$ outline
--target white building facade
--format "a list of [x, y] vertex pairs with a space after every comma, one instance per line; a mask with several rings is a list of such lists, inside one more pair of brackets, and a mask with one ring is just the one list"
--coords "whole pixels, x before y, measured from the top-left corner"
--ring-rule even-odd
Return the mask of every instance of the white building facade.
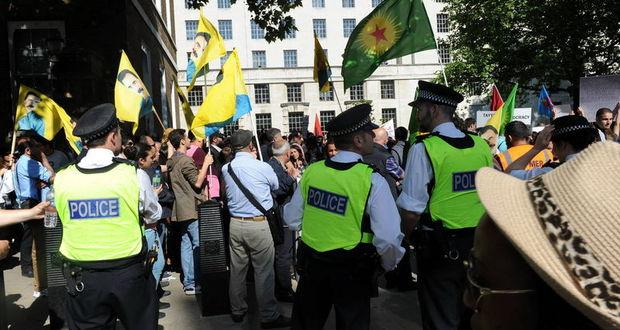
[[[252, 107], [252, 114], [258, 131], [272, 127], [280, 128], [285, 135], [294, 130], [305, 131], [318, 114], [324, 129], [327, 122], [341, 111], [357, 101], [369, 100], [373, 108], [373, 120], [379, 124], [394, 119], [396, 126], [408, 126], [411, 109], [407, 104], [413, 99], [418, 80], [432, 80], [441, 69], [440, 60], [445, 63], [450, 60], [448, 49], [439, 41], [439, 50], [430, 50], [391, 60], [378, 68], [366, 81], [344, 92], [340, 73], [343, 52], [353, 28], [379, 4], [381, 0], [303, 0], [303, 6], [297, 8], [290, 13], [298, 30], [290, 34], [283, 40], [269, 43], [264, 40], [264, 32], [251, 21], [251, 14], [242, 0], [231, 6], [230, 0], [212, 0], [202, 9], [206, 18], [217, 28], [224, 39], [227, 51], [237, 48]], [[175, 1], [175, 13], [178, 78], [181, 86], [187, 86], [185, 71], [199, 15], [198, 10], [186, 9], [182, 1]], [[317, 82], [313, 81], [314, 46], [313, 35], [316, 31], [320, 41], [327, 54], [337, 95], [332, 93], [320, 94]], [[447, 14], [442, 13], [445, 5], [442, 0], [423, 0], [437, 40], [445, 39], [449, 30]], [[188, 96], [192, 109], [196, 112], [226, 58], [209, 63], [210, 71], [205, 78], [199, 77], [193, 90]], [[226, 134], [236, 127], [251, 128], [251, 122], [246, 115], [237, 122], [224, 130]], [[177, 127], [187, 127], [182, 114], [176, 113]]]

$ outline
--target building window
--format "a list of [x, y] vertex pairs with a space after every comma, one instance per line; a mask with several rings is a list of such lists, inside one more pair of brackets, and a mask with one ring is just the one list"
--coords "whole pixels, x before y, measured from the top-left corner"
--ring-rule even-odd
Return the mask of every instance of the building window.
[[272, 123], [271, 114], [269, 113], [264, 113], [266, 114], [261, 113], [257, 113], [256, 116], [256, 125], [257, 131], [262, 132], [260, 131], [265, 131], [268, 129], [272, 128]]
[[227, 54], [222, 57], [220, 57], [220, 65], [222, 68], [224, 64], [232, 52], [233, 51], [228, 51], [225, 53]]
[[251, 38], [254, 39], [263, 39], [265, 35], [265, 30], [259, 26], [254, 20], [250, 21], [251, 27]]
[[356, 19], [343, 19], [343, 34], [345, 38], [348, 38], [350, 36], [354, 29], [356, 25]]
[[383, 0], [372, 0], [372, 2], [371, 3], [373, 8], [378, 6], [382, 1]]
[[291, 67], [297, 67], [297, 50], [285, 50], [283, 51], [284, 59], [284, 67], [290, 68]]
[[229, 0], [219, 0], [217, 1], [218, 5], [218, 8], [230, 8], [231, 6], [231, 1]]
[[312, 7], [317, 8], [324, 8], [325, 6], [325, 1], [323, 0], [312, 0]]
[[384, 99], [394, 99], [395, 97], [395, 89], [394, 80], [382, 80], [380, 85], [381, 93], [381, 98]]
[[187, 52], [187, 63], [188, 61], [188, 64], [191, 59], [191, 55], [192, 53], [191, 52]]
[[258, 104], [266, 104], [270, 103], [270, 92], [269, 85], [267, 84], [255, 84], [254, 87], [255, 99], [255, 103]]
[[295, 83], [293, 84], [286, 84], [287, 90], [287, 98], [288, 102], [301, 102], [302, 100], [302, 84], [300, 83]]
[[443, 42], [439, 42], [437, 46], [438, 46], [437, 50], [439, 59], [440, 64], [445, 64], [450, 63], [451, 60], [449, 46], [448, 44]]
[[442, 33], [446, 33], [450, 32], [448, 14], [443, 13], [439, 13], [438, 15], [437, 13], [437, 32]]
[[219, 31], [223, 39], [228, 40], [229, 40], [233, 39], [232, 22], [232, 20], [218, 20], [218, 25]]
[[313, 29], [318, 38], [326, 38], [326, 20], [324, 19], [313, 19]]
[[363, 100], [364, 98], [364, 92], [363, 83], [359, 83], [361, 84], [357, 84], [350, 87], [350, 99], [353, 100]]
[[294, 19], [293, 18], [292, 25], [292, 26], [289, 32], [288, 30], [285, 35], [285, 39], [292, 39], [296, 38], [296, 30], [293, 28], [297, 25], [294, 24], [296, 23]]
[[322, 101], [334, 101], [334, 96], [333, 89], [327, 92], [320, 92], [319, 95], [319, 100]]
[[326, 125], [328, 122], [332, 120], [335, 116], [335, 111], [331, 110], [329, 111], [320, 111], [319, 118], [320, 118], [321, 126], [322, 130], [325, 131]]
[[252, 51], [253, 67], [254, 68], [262, 68], [266, 67], [266, 52], [264, 51]]
[[187, 20], [185, 21], [186, 35], [186, 40], [194, 40], [198, 26], [198, 20]]
[[382, 123], [385, 123], [393, 119], [395, 128], [397, 126], [396, 109], [394, 108], [386, 108], [382, 109], [381, 117]]
[[226, 137], [228, 137], [232, 135], [235, 131], [239, 130], [239, 124], [238, 120], [235, 121], [227, 125], [223, 128], [225, 138]]
[[298, 132], [303, 132], [308, 127], [304, 128], [303, 126], [304, 122], [304, 113], [301, 111], [297, 112], [289, 112], [288, 115], [289, 132], [297, 131]]
[[342, 4], [343, 8], [354, 8], [355, 6], [355, 0], [342, 0]]
[[196, 86], [196, 88], [189, 91], [188, 96], [188, 101], [191, 107], [192, 106], [199, 106], [202, 104], [203, 98], [203, 90], [201, 86]]

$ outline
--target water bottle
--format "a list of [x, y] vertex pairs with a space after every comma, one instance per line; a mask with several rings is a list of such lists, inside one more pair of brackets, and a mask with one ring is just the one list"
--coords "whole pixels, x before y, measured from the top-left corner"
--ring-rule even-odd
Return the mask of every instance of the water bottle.
[[46, 207], [44, 215], [44, 227], [49, 228], [54, 228], [57, 226], [58, 218], [57, 209], [56, 211], [54, 196], [54, 191], [51, 187], [46, 196], [46, 201], [49, 201], [49, 206]]
[[161, 174], [160, 169], [156, 169], [155, 172], [155, 173], [152, 179], [152, 187], [155, 188], [159, 188], [161, 184]]

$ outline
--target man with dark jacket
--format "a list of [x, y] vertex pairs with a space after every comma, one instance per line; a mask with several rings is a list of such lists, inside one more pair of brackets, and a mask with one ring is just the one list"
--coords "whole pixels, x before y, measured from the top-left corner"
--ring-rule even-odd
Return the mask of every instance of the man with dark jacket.
[[183, 284], [185, 295], [195, 295], [199, 289], [195, 282], [195, 275], [197, 271], [197, 263], [199, 240], [199, 235], [196, 206], [203, 198], [200, 190], [206, 177], [208, 167], [214, 162], [211, 155], [206, 156], [200, 170], [195, 167], [193, 159], [185, 154], [190, 145], [190, 141], [184, 129], [175, 129], [169, 134], [169, 139], [175, 151], [171, 158], [167, 162], [167, 166], [171, 184], [175, 197], [173, 208], [173, 221], [180, 221], [181, 247], [181, 264], [183, 271]]
[[[383, 128], [378, 128], [373, 130], [374, 135], [373, 142], [374, 140], [373, 154], [363, 156], [364, 162], [369, 163], [378, 169], [378, 171], [387, 181], [395, 202], [399, 192], [398, 181], [402, 179], [404, 175], [404, 170], [398, 166], [397, 162], [386, 146], [388, 139], [387, 131]], [[410, 261], [410, 253], [408, 243], [403, 239], [403, 247], [406, 251], [396, 269], [385, 274], [386, 282], [386, 288], [390, 289], [397, 287], [399, 291], [407, 291], [415, 288], [415, 284], [412, 279]]]
[[[272, 192], [275, 201], [278, 206], [278, 211], [282, 217], [282, 206], [286, 204], [292, 196], [297, 185], [296, 178], [300, 173], [292, 164], [289, 159], [290, 145], [287, 141], [284, 144], [278, 148], [272, 147], [272, 156], [268, 163], [274, 170], [278, 179], [279, 186], [278, 189]], [[292, 250], [294, 239], [294, 232], [288, 231], [288, 226], [284, 226], [284, 242], [276, 247], [275, 255], [276, 271], [276, 277], [275, 296], [280, 301], [289, 302], [293, 302], [293, 293], [291, 281]]]

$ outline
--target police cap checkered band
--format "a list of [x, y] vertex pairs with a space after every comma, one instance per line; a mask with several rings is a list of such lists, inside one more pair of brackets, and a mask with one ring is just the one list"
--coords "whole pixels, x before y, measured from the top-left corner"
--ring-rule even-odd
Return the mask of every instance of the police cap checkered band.
[[452, 107], [456, 107], [459, 103], [463, 101], [464, 97], [459, 93], [452, 89], [446, 86], [432, 83], [424, 81], [419, 81], [418, 84], [417, 96], [415, 100], [408, 105], [413, 106], [419, 102], [428, 102]]
[[83, 141], [85, 143], [102, 137], [118, 126], [119, 122], [116, 116], [116, 110], [113, 104], [105, 103], [94, 107], [88, 110], [79, 118], [73, 131], [73, 135], [80, 137]]
[[377, 128], [378, 126], [372, 123], [370, 116], [372, 109], [370, 105], [366, 103], [362, 104], [359, 104], [343, 112], [327, 123], [326, 128], [330, 135], [331, 136], [341, 136], [353, 133], [360, 130], [371, 130]]

